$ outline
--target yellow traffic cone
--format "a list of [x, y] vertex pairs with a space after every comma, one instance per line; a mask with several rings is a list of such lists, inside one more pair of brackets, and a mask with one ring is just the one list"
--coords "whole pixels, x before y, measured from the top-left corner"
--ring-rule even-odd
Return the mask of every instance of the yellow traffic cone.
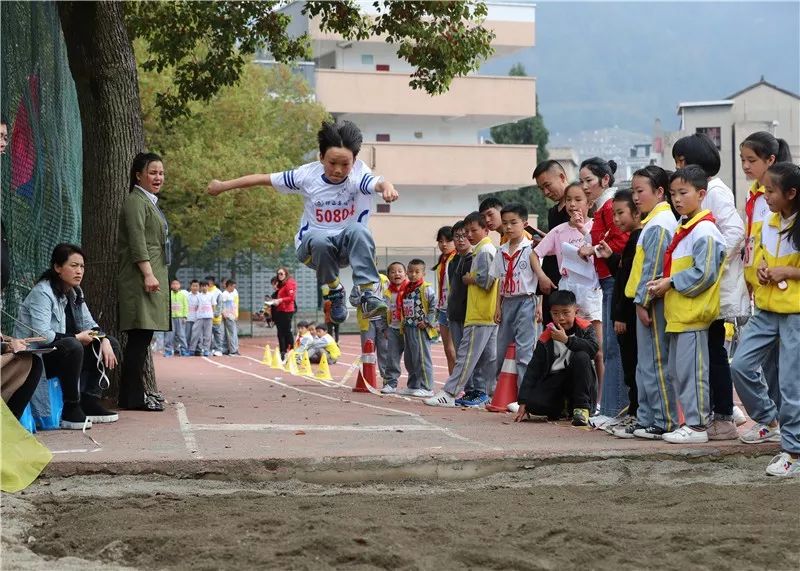
[[311, 365], [309, 356], [307, 351], [304, 351], [299, 369], [298, 374], [302, 376], [314, 376], [314, 374]]
[[298, 370], [295, 351], [292, 348], [286, 355], [286, 366], [287, 364], [289, 374], [294, 375], [298, 375]]
[[315, 378], [321, 380], [329, 381], [333, 380], [328, 363], [327, 356], [326, 352], [322, 352], [320, 361], [318, 369]]
[[279, 347], [276, 347], [274, 351], [272, 366], [272, 368], [278, 370], [285, 371], [284, 365], [280, 355]]
[[272, 361], [271, 350], [269, 345], [265, 345], [264, 352], [261, 364], [263, 364], [270, 367], [272, 366]]

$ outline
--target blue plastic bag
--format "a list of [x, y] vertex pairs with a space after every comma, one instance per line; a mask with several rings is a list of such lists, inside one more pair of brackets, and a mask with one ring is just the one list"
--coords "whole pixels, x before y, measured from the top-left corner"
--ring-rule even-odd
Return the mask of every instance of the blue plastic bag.
[[36, 390], [31, 400], [31, 404], [34, 420], [37, 428], [41, 430], [52, 430], [60, 428], [60, 422], [64, 404], [62, 391], [59, 379], [55, 377], [48, 379], [42, 379], [38, 385]]
[[36, 432], [36, 427], [34, 419], [32, 412], [32, 408], [30, 402], [24, 410], [19, 420], [20, 424], [29, 432], [33, 434]]

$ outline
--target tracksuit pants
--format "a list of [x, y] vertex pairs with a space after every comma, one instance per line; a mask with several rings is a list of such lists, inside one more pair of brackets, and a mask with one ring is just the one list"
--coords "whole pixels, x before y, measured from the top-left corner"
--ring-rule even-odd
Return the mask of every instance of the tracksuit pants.
[[474, 379], [473, 385], [474, 389], [486, 392], [491, 379], [496, 371], [497, 347], [497, 325], [470, 325], [464, 327], [463, 337], [457, 348], [456, 362], [453, 371], [445, 384], [444, 390], [451, 395], [458, 396], [465, 387], [475, 371], [480, 369], [480, 377]]
[[519, 295], [502, 298], [501, 319], [497, 332], [496, 369], [492, 379], [489, 383], [487, 393], [493, 393], [497, 377], [500, 373], [508, 347], [511, 343], [515, 343], [516, 349], [517, 386], [520, 387], [529, 363], [532, 357], [536, 340], [535, 316], [536, 310], [536, 297], [532, 295]]
[[637, 423], [646, 427], [655, 426], [667, 431], [678, 429], [678, 415], [674, 390], [668, 375], [668, 349], [663, 299], [655, 299], [648, 310], [652, 325], [646, 327], [637, 318], [636, 327], [638, 360], [636, 371], [636, 378], [638, 397]]
[[708, 424], [711, 410], [711, 401], [709, 385], [709, 361], [708, 330], [703, 330], [668, 334], [669, 346], [668, 368], [670, 377], [676, 390], [679, 402], [683, 411], [685, 424], [692, 427], [704, 427]]

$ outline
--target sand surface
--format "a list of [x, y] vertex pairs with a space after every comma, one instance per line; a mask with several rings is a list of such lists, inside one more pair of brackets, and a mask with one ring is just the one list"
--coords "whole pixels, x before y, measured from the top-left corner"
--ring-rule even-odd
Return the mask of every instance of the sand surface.
[[41, 480], [22, 494], [2, 496], [2, 569], [432, 569], [751, 569], [800, 569], [797, 541], [800, 536], [800, 479], [776, 480], [762, 475], [768, 458], [731, 457], [714, 461], [611, 460], [551, 465], [464, 482], [415, 482], [323, 485], [298, 482], [247, 483], [130, 476], [89, 476]]

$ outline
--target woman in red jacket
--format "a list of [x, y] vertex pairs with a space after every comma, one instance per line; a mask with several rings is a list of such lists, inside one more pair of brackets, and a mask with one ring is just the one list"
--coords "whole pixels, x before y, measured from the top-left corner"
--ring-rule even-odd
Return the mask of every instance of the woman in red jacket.
[[297, 289], [296, 282], [290, 275], [288, 271], [284, 266], [278, 269], [276, 276], [278, 280], [277, 289], [274, 299], [274, 303], [272, 311], [272, 318], [277, 330], [279, 349], [282, 359], [284, 359], [286, 352], [292, 348], [294, 342], [294, 338], [292, 330], [292, 320], [296, 310], [296, 293]]

